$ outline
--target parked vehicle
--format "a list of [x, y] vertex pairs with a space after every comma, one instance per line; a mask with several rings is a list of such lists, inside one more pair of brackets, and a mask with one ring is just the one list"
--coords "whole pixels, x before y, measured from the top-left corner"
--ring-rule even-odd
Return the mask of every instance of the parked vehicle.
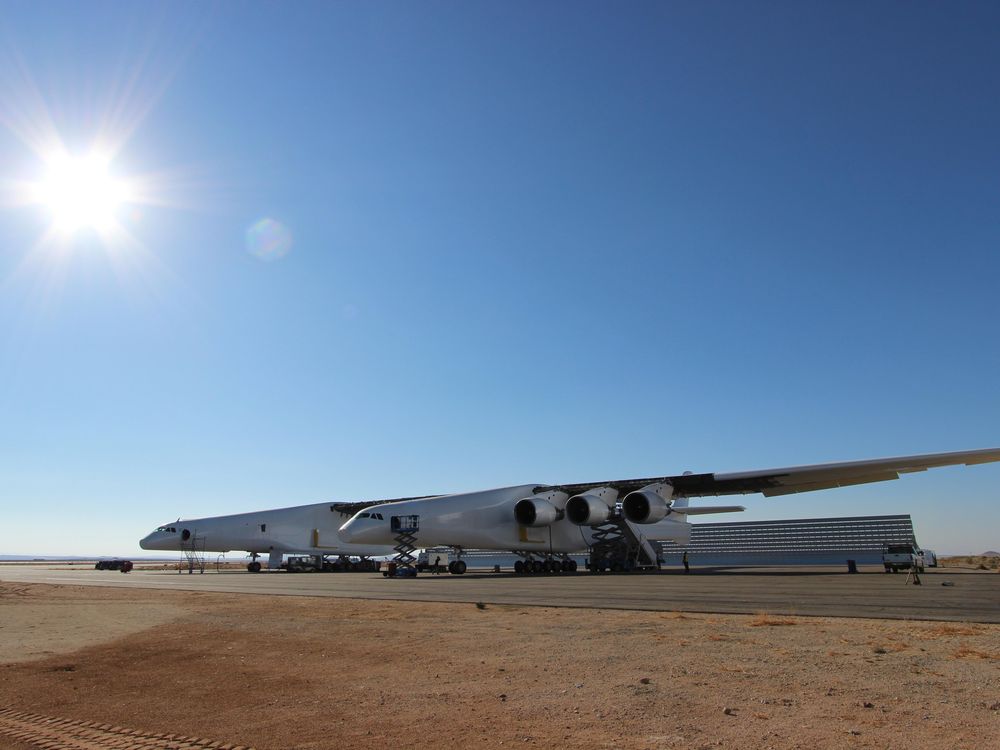
[[291, 573], [312, 572], [318, 572], [320, 569], [314, 556], [293, 556], [288, 558], [286, 562], [281, 567]]
[[417, 575], [417, 571], [413, 566], [407, 565], [400, 565], [393, 561], [389, 561], [382, 573], [383, 577], [390, 578], [415, 578]]
[[903, 570], [915, 570], [919, 572], [924, 572], [924, 559], [922, 551], [910, 544], [901, 544], [899, 545], [886, 545], [883, 554], [883, 564], [886, 572], [894, 573]]
[[450, 559], [448, 551], [421, 550], [418, 554], [415, 564], [416, 570], [420, 572], [429, 571], [433, 571], [436, 563], [442, 572], [450, 570]]
[[114, 559], [106, 559], [98, 560], [94, 566], [96, 570], [121, 570], [124, 564], [129, 561], [116, 558]]
[[934, 568], [938, 567], [938, 560], [936, 554], [933, 550], [924, 549], [922, 551], [924, 559], [925, 566]]

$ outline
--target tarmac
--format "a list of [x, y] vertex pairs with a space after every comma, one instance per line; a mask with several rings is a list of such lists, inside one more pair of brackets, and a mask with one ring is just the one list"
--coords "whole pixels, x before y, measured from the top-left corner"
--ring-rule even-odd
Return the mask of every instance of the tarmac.
[[0, 564], [0, 581], [65, 585], [181, 590], [206, 592], [410, 601], [463, 602], [506, 605], [741, 614], [766, 613], [788, 615], [1000, 623], [1000, 574], [962, 569], [930, 569], [920, 575], [921, 585], [916, 585], [904, 574], [885, 574], [880, 567], [860, 568], [856, 575], [831, 567], [731, 568], [692, 568], [690, 575], [674, 569], [642, 574], [560, 574], [529, 577], [473, 570], [463, 576], [422, 574], [414, 579], [387, 579], [379, 573], [302, 573], [268, 572], [253, 574], [243, 571], [206, 569], [205, 573], [137, 568], [130, 573], [92, 570], [92, 565], [58, 563]]

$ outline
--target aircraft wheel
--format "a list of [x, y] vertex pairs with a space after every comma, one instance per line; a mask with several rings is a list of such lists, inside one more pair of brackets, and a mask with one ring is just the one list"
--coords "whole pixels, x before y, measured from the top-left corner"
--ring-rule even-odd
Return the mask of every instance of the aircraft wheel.
[[540, 560], [535, 560], [530, 562], [531, 568], [531, 574], [540, 574], [543, 570], [543, 564]]
[[453, 563], [454, 568], [451, 572], [456, 575], [461, 575], [465, 573], [467, 569], [467, 565], [463, 560], [458, 560]]
[[248, 571], [252, 573], [259, 573], [262, 567], [260, 562], [254, 561], [247, 565]]
[[515, 561], [514, 566], [514, 571], [516, 575], [523, 575], [525, 571], [524, 570], [524, 561], [520, 560]]
[[545, 572], [551, 574], [556, 572], [556, 562], [550, 559], [545, 562]]
[[577, 572], [578, 567], [578, 563], [574, 560], [570, 560], [569, 563], [569, 572]]

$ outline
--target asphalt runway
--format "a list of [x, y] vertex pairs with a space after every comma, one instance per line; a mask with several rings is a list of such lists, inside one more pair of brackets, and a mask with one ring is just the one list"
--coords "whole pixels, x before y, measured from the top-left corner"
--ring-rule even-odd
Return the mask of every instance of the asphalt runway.
[[378, 573], [287, 574], [283, 572], [252, 574], [242, 571], [193, 573], [138, 569], [128, 574], [75, 565], [52, 563], [0, 565], [0, 581], [268, 595], [318, 596], [365, 599], [452, 602], [638, 610], [912, 619], [1000, 623], [1000, 574], [958, 569], [934, 569], [921, 574], [922, 585], [907, 584], [905, 574], [886, 574], [879, 568], [863, 569], [854, 575], [827, 567], [807, 568], [694, 568], [689, 576], [677, 571], [629, 575], [589, 574], [522, 576], [471, 571], [463, 576], [422, 574], [416, 579], [387, 579]]

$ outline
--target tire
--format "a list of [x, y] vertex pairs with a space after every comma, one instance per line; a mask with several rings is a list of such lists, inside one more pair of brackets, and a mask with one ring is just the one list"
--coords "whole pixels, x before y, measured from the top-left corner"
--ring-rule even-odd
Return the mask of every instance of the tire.
[[578, 563], [574, 560], [570, 560], [569, 563], [569, 572], [573, 572], [573, 573], [577, 572], [578, 567]]
[[520, 560], [515, 561], [514, 566], [514, 573], [517, 575], [523, 575], [525, 572], [525, 566], [524, 561]]
[[249, 563], [247, 567], [248, 571], [252, 573], [259, 573], [262, 567], [260, 562], [254, 561]]
[[531, 573], [536, 575], [542, 573], [544, 569], [543, 563], [539, 560], [535, 560], [530, 562], [531, 568]]
[[458, 560], [454, 562], [454, 569], [453, 573], [457, 575], [463, 575], [467, 570], [467, 564], [462, 560]]

